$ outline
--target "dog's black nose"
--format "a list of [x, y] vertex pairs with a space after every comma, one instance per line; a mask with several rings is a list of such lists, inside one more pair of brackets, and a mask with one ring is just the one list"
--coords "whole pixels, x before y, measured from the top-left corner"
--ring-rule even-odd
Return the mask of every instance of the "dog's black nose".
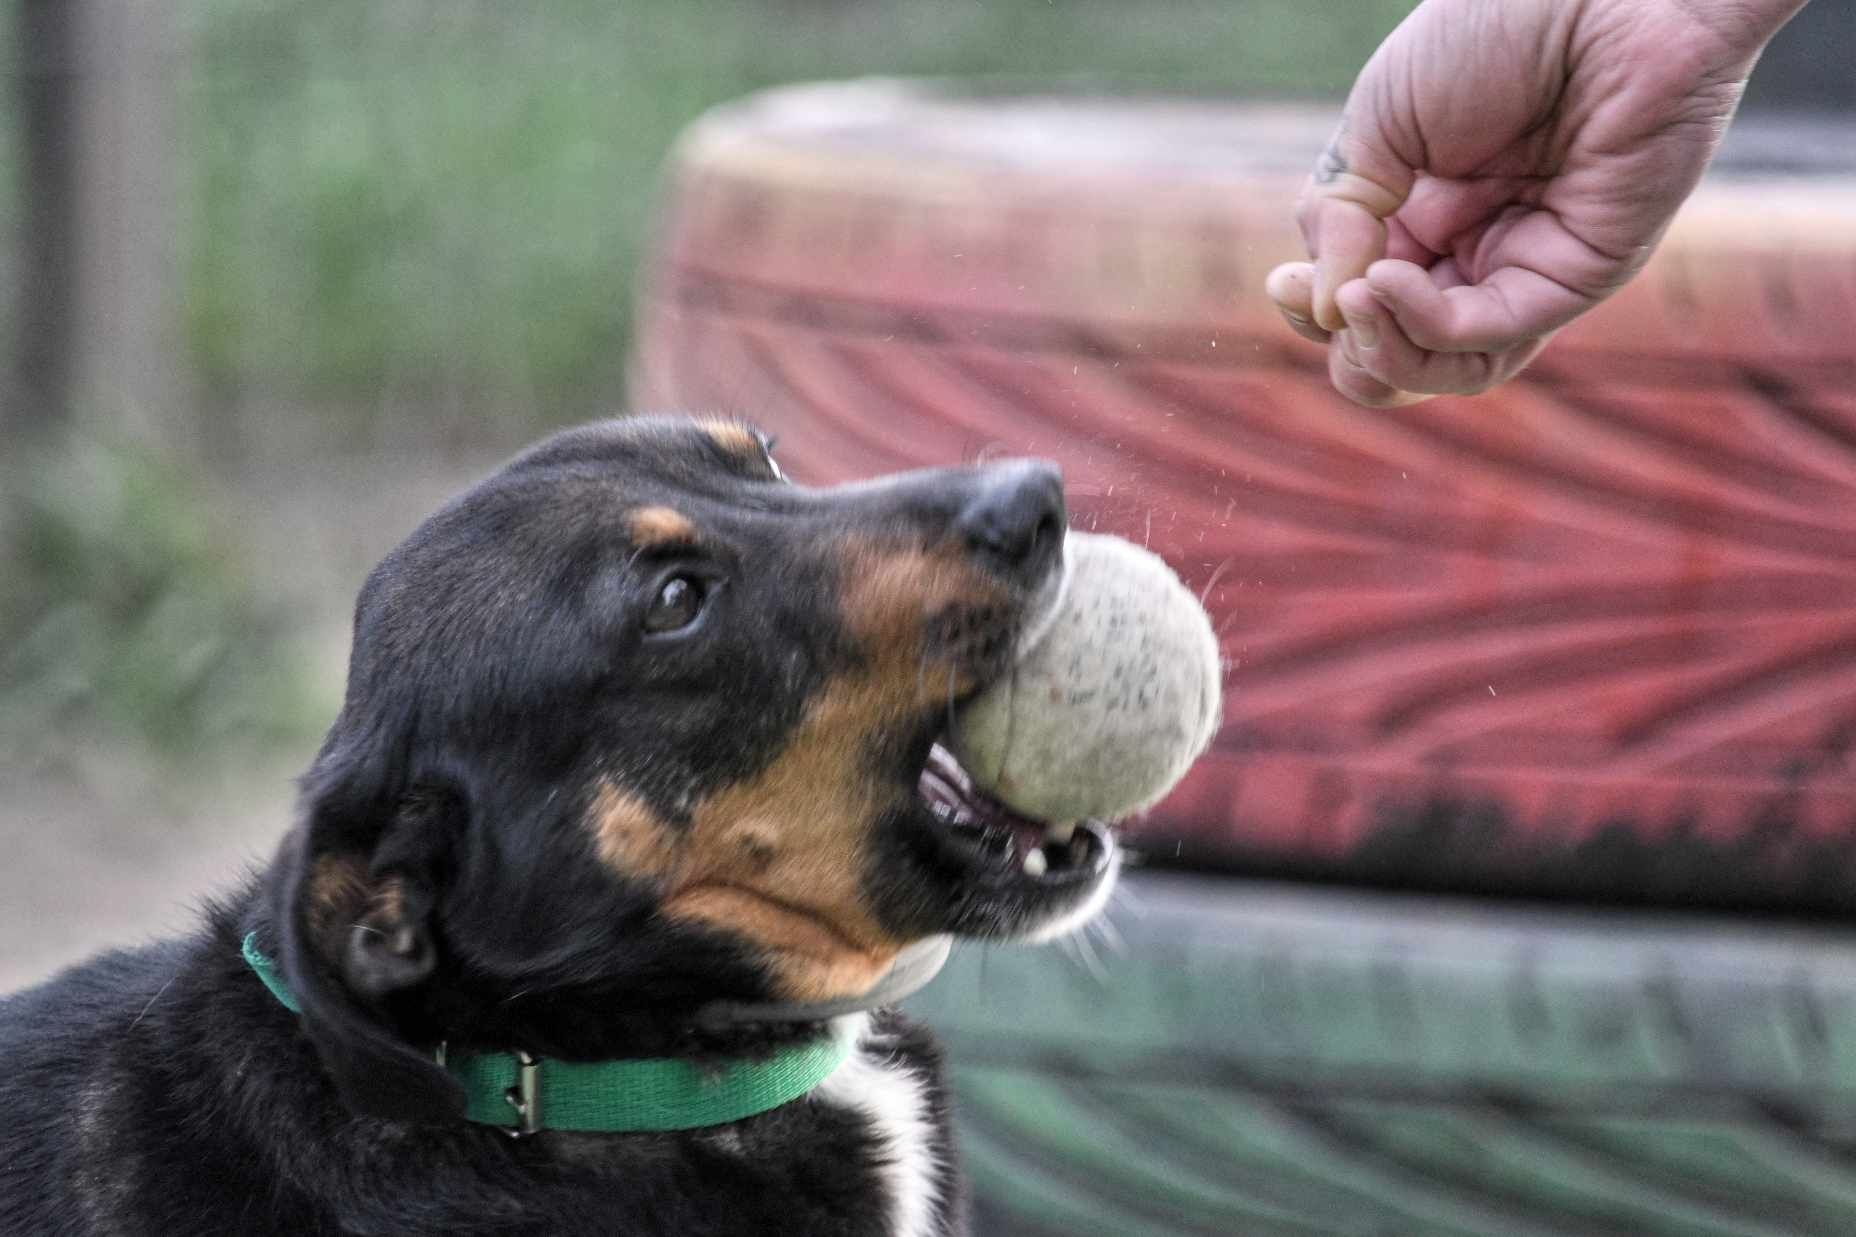
[[1055, 559], [1063, 540], [1066, 515], [1061, 474], [1056, 465], [1030, 460], [999, 464], [987, 470], [954, 525], [970, 549], [997, 569], [1012, 576], [1035, 577]]

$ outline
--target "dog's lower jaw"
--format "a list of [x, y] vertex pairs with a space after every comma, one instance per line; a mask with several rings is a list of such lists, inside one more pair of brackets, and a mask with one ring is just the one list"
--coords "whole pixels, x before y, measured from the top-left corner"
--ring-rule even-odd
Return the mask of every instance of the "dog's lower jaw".
[[717, 1029], [752, 1024], [818, 1023], [892, 1006], [921, 989], [939, 974], [952, 949], [952, 938], [943, 934], [922, 939], [902, 948], [885, 974], [872, 986], [853, 995], [826, 1001], [765, 1001], [761, 1002], [715, 1001], [700, 1010], [698, 1020], [703, 1026]]
[[780, 994], [791, 1001], [823, 1003], [854, 997], [875, 987], [894, 964], [903, 944], [894, 941], [872, 942], [855, 939], [834, 925], [827, 915], [740, 885], [717, 882], [692, 887], [667, 900], [661, 912], [667, 919], [705, 924], [723, 932], [745, 936], [765, 958]]
[[1027, 944], [1044, 944], [1080, 931], [1101, 914], [1111, 899], [1118, 881], [1123, 861], [1121, 850], [1117, 847], [1110, 852], [1109, 869], [1084, 901], [1077, 906], [1033, 928], [1020, 939]]

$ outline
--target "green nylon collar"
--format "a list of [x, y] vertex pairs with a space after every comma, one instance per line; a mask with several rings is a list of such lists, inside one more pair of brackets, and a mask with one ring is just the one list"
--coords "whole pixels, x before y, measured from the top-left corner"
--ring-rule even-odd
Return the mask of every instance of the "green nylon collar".
[[[810, 1092], [844, 1062], [853, 1046], [839, 1036], [785, 1049], [764, 1060], [740, 1061], [708, 1069], [678, 1059], [628, 1059], [594, 1062], [576, 1062], [529, 1058], [530, 1065], [513, 1053], [451, 1054], [440, 1062], [466, 1090], [468, 1120], [527, 1133], [545, 1129], [591, 1132], [634, 1132], [680, 1130], [725, 1124], [777, 1108]], [[255, 931], [244, 938], [241, 952], [246, 963], [286, 1010], [300, 1014], [300, 1007], [271, 960], [257, 948]], [[526, 1116], [518, 1106], [526, 1100], [530, 1108]]]

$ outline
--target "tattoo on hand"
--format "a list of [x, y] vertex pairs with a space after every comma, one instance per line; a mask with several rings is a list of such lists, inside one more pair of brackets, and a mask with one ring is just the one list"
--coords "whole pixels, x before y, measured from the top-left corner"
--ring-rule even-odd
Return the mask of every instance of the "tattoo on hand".
[[1330, 184], [1349, 171], [1347, 162], [1340, 149], [1340, 144], [1348, 129], [1348, 118], [1344, 112], [1332, 138], [1317, 160], [1313, 175], [1314, 183], [1322, 185]]

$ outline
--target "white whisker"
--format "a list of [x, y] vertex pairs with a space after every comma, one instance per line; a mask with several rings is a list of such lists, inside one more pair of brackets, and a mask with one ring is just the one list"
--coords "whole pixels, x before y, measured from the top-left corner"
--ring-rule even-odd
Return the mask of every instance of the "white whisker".
[[1226, 570], [1234, 564], [1234, 558], [1227, 558], [1215, 568], [1199, 596], [1201, 606], [1207, 605], [1207, 600]]
[[1118, 958], [1127, 958], [1129, 951], [1127, 942], [1106, 912], [1089, 925], [1096, 929], [1101, 937], [1105, 947]]
[[1066, 939], [1075, 943], [1078, 956], [1098, 983], [1107, 986], [1109, 979], [1109, 973], [1094, 948], [1088, 941], [1086, 931], [1075, 933]]

